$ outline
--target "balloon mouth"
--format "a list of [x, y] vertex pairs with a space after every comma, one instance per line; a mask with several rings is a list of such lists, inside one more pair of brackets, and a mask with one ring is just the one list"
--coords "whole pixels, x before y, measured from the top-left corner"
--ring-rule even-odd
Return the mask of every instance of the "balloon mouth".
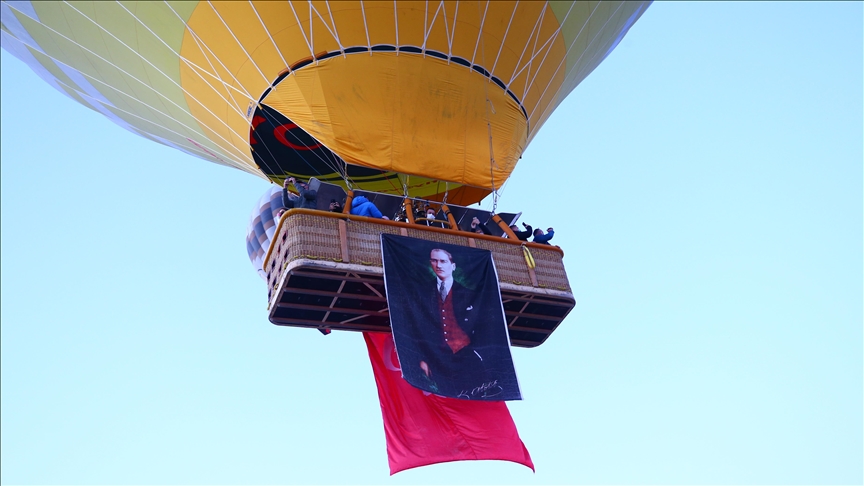
[[281, 81], [294, 72], [311, 64], [335, 57], [352, 54], [378, 52], [391, 52], [415, 54], [432, 57], [466, 67], [487, 78], [501, 88], [519, 107], [524, 117], [528, 120], [528, 114], [521, 100], [504, 82], [481, 65], [473, 63], [463, 57], [450, 55], [439, 51], [410, 45], [400, 46], [382, 44], [369, 47], [365, 46], [357, 46], [347, 47], [341, 50], [323, 51], [313, 56], [301, 59], [279, 73], [277, 77], [263, 93], [258, 100], [259, 105]]
[[[408, 193], [420, 197], [432, 196], [463, 185], [487, 193], [501, 187], [509, 176], [527, 144], [528, 116], [518, 97], [498, 78], [485, 68], [464, 58], [409, 46], [378, 45], [370, 48], [360, 46], [318, 54], [296, 62], [280, 73], [258, 100], [256, 111], [268, 112], [282, 118], [282, 124], [274, 127], [277, 145], [263, 144], [257, 139], [259, 120], [253, 117], [250, 144], [259, 169], [269, 174], [298, 171], [266, 168], [293, 157], [297, 169], [305, 167], [306, 174], [332, 181], [340, 176], [350, 185], [375, 192]], [[289, 155], [273, 157], [274, 147]]]

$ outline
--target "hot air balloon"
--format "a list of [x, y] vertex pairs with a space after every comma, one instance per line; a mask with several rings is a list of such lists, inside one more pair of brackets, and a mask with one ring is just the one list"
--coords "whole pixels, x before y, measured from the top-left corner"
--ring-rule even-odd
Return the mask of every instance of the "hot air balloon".
[[561, 101], [612, 51], [647, 7], [648, 2], [402, 2], [51, 2], [5, 1], [0, 4], [3, 47], [30, 66], [52, 87], [136, 134], [215, 163], [231, 166], [278, 183], [288, 176], [313, 177], [348, 188], [440, 200], [447, 194], [449, 202], [468, 206], [503, 186], [526, 147]]
[[[136, 134], [212, 162], [234, 167], [279, 184], [288, 177], [313, 178], [320, 187], [346, 202], [346, 214], [356, 190], [412, 221], [412, 204], [439, 201], [450, 227], [423, 237], [452, 239], [458, 244], [498, 246], [496, 259], [514, 265], [511, 274], [502, 263], [501, 283], [513, 286], [511, 336], [514, 344], [532, 346], [543, 342], [574, 304], [558, 249], [520, 245], [499, 214], [474, 214], [466, 207], [496, 193], [508, 178], [529, 143], [562, 100], [614, 49], [650, 2], [361, 1], [319, 2], [51, 2], [5, 1], [0, 4], [2, 46], [23, 61], [55, 89]], [[250, 223], [246, 247], [256, 269], [268, 281], [271, 321], [282, 324], [363, 330], [386, 328], [386, 316], [354, 312], [383, 297], [372, 281], [365, 281], [351, 265], [379, 266], [378, 247], [362, 238], [388, 231], [410, 231], [378, 222], [361, 231], [357, 219], [298, 213], [291, 226], [303, 221], [318, 231], [278, 229], [273, 218], [281, 190], [276, 185], [263, 196]], [[456, 235], [462, 218], [481, 216], [510, 238], [509, 244]], [[301, 261], [312, 267], [338, 262], [338, 289], [329, 289], [328, 278], [305, 275]], [[359, 301], [340, 307], [328, 292], [341, 294], [352, 277], [361, 280]], [[338, 249], [303, 238], [320, 232], [339, 242]], [[315, 291], [285, 297], [287, 288]]]
[[[535, 347], [544, 342], [575, 306], [559, 247], [519, 241], [509, 227], [519, 216], [468, 207], [497, 192], [508, 179], [529, 143], [564, 98], [609, 55], [650, 3], [641, 1], [431, 1], [37, 2], [4, 0], [0, 5], [2, 47], [27, 64], [52, 87], [131, 132], [205, 160], [241, 170], [273, 182], [255, 206], [247, 231], [246, 250], [257, 272], [267, 281], [269, 320], [276, 324], [320, 329], [391, 332], [381, 244], [383, 235], [405, 236], [426, 242], [484, 250], [493, 255], [501, 308], [501, 321], [513, 346]], [[402, 379], [392, 357], [393, 343], [386, 334], [365, 334], [382, 405], [392, 472], [431, 463], [467, 459], [503, 459], [534, 466], [502, 401], [474, 405], [451, 399], [427, 398]], [[317, 194], [317, 208], [292, 209], [278, 220], [273, 216], [282, 206], [282, 183], [291, 177], [309, 180]], [[357, 195], [371, 200], [391, 221], [348, 214]], [[412, 224], [417, 204], [433, 207], [444, 227]], [[477, 217], [493, 234], [466, 233], [464, 223]], [[401, 413], [412, 410], [411, 424], [426, 420], [423, 431], [406, 429]], [[329, 201], [343, 202], [344, 213], [327, 212]], [[481, 425], [494, 416], [496, 436]]]

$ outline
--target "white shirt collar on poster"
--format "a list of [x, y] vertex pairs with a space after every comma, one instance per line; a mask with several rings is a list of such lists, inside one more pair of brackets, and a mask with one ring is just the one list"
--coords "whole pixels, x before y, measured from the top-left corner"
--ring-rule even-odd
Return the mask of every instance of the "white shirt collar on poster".
[[[444, 296], [448, 295], [451, 289], [453, 284], [453, 280], [452, 277], [443, 281], [444, 283], [444, 287], [445, 291]], [[439, 290], [441, 287], [442, 281], [440, 278], [436, 277], [436, 285]]]

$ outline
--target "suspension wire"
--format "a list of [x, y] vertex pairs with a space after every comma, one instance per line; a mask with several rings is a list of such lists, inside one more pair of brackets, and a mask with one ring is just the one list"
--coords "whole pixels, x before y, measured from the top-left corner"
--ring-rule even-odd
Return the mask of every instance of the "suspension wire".
[[[339, 176], [345, 182], [346, 188], [351, 189], [357, 184], [348, 176], [348, 163], [341, 157], [330, 149], [316, 138], [298, 126], [297, 128], [301, 130], [322, 146], [329, 150], [322, 155], [313, 150], [309, 151], [316, 158], [325, 166]], [[295, 153], [302, 160], [314, 170], [314, 168], [306, 157], [302, 156], [297, 149], [290, 147]], [[273, 116], [272, 116], [262, 109], [260, 113], [273, 123], [279, 121]], [[263, 144], [274, 161], [277, 159], [266, 144]], [[274, 84], [270, 82], [270, 89], [275, 88], [279, 83]], [[266, 105], [263, 98], [259, 104]], [[288, 75], [294, 75], [295, 71], [292, 70]], [[275, 173], [276, 171], [271, 170], [269, 171]]]
[[[215, 54], [210, 48], [204, 40], [196, 33], [182, 16], [175, 11], [171, 5], [165, 2], [166, 5], [175, 15], [183, 24], [185, 29], [189, 32], [200, 52], [204, 57], [209, 65], [212, 73], [208, 73], [208, 71], [202, 67], [199, 67], [195, 64], [190, 62], [184, 58], [177, 51], [177, 55], [179, 56], [191, 67], [198, 68], [196, 69], [191, 69], [200, 77], [210, 86], [212, 90], [224, 100], [227, 104], [231, 105], [226, 98], [208, 82], [206, 80], [197, 70], [201, 70], [206, 74], [213, 76], [222, 84], [223, 88], [224, 89], [231, 86], [223, 80], [221, 75], [219, 75], [218, 71], [211, 60], [211, 56], [215, 59], [218, 64], [228, 72], [229, 76], [242, 87], [243, 86], [236, 77]], [[251, 133], [252, 125], [252, 120], [254, 118], [248, 118], [237, 103], [237, 101], [231, 93], [231, 92], [226, 89], [227, 95], [231, 97], [237, 110], [240, 114], [242, 116], [246, 117], [249, 125], [250, 131]], [[136, 15], [127, 8], [118, 2], [118, 4], [122, 7], [128, 12], [137, 20], [149, 30], [151, 31], [156, 38], [160, 38], [148, 27], [147, 27], [145, 23], [140, 20]], [[260, 166], [255, 162], [255, 156], [251, 153], [255, 150], [249, 145], [250, 152], [249, 154], [252, 159], [252, 163], [255, 164], [256, 168], [260, 171], [262, 170]], [[263, 163], [265, 171], [272, 173], [276, 173], [277, 171], [272, 169], [263, 159], [258, 159]], [[255, 99], [249, 91], [244, 89], [245, 94], [250, 101], [254, 103]], [[174, 49], [167, 44], [163, 40], [162, 42], [175, 53]], [[256, 68], [262, 76], [264, 76], [260, 69], [256, 64]], [[223, 25], [230, 31], [230, 28], [223, 21]], [[271, 153], [271, 157], [275, 162], [277, 160]], [[272, 84], [268, 80], [268, 84], [272, 89]], [[264, 146], [266, 147], [269, 153], [269, 147]], [[276, 47], [275, 41], [273, 46]], [[215, 9], [211, 4], [211, 8]], [[246, 56], [251, 60], [251, 57]], [[267, 81], [266, 77], [263, 78]], [[267, 178], [269, 179], [269, 175]], [[281, 51], [280, 56], [281, 58]], [[254, 11], [254, 5], [253, 8]], [[257, 10], [256, 13], [257, 16]], [[262, 24], [263, 27], [263, 21]], [[266, 26], [265, 29], [266, 32]], [[269, 37], [269, 31], [268, 34]]]
[[[344, 163], [346, 168], [344, 173], [338, 162], [331, 159], [329, 154], [320, 155], [315, 151], [307, 151], [310, 152], [322, 163], [328, 168], [332, 170], [344, 180], [346, 180], [346, 186], [347, 184], [347, 163]], [[271, 123], [279, 121], [275, 117], [263, 110], [260, 113], [271, 121]], [[304, 161], [314, 169], [309, 162], [297, 149], [290, 147], [300, 159]], [[270, 150], [267, 144], [262, 144], [274, 161], [278, 159]], [[271, 172], [277, 172], [272, 170], [271, 170]]]
[[[216, 77], [224, 88], [231, 88], [250, 99], [254, 103], [254, 99], [248, 91], [244, 93], [241, 92], [227, 83], [219, 77], [218, 73], [210, 60], [210, 55], [209, 57], [205, 51], [205, 47], [209, 51], [212, 56], [213, 52], [204, 44], [203, 39], [200, 39], [196, 32], [194, 32], [185, 20], [169, 5], [168, 6], [175, 15], [180, 19], [184, 26], [190, 33], [198, 46], [199, 49], [210, 64], [211, 69], [215, 74], [215, 75], [203, 68], [183, 57], [170, 46], [169, 46], [163, 41], [142, 21], [132, 12], [127, 8], [121, 4], [119, 5], [130, 14], [140, 24], [148, 30], [159, 40], [169, 48], [173, 52], [179, 56], [181, 60], [187, 64], [195, 74], [197, 74], [211, 89], [218, 96], [231, 108], [242, 117], [243, 113], [233, 96], [233, 94], [229, 92], [229, 94], [234, 102], [233, 104], [221, 93], [209, 83], [205, 77], [201, 73]], [[348, 176], [348, 163], [336, 154], [331, 152], [329, 153], [325, 153], [323, 157], [319, 154], [313, 151], [313, 154], [323, 165], [332, 170], [342, 178], [349, 189], [357, 184]], [[145, 119], [116, 107], [112, 106], [112, 107], [149, 123], [153, 125], [164, 129], [175, 134], [180, 135], [180, 134], [174, 131], [151, 120]], [[245, 170], [250, 165], [244, 162], [231, 159], [225, 161], [218, 157], [216, 158], [229, 165]], [[164, 75], [164, 73], [155, 66], [148, 60], [139, 53], [118, 39], [109, 32], [103, 27], [100, 26], [101, 29], [116, 39], [122, 44], [137, 54], [146, 62], [158, 70]], [[284, 58], [270, 35], [270, 34], [254, 7], [250, 0], [250, 5], [261, 23], [263, 28], [270, 38], [284, 63]], [[223, 24], [232, 36], [234, 35], [228, 26], [215, 9], [211, 2], [210, 6], [219, 17]], [[267, 144], [262, 144], [272, 160], [277, 160]], [[275, 175], [278, 171], [271, 169], [264, 159], [259, 159], [263, 164], [267, 170]], [[65, 2], [77, 12], [89, 20], [95, 23], [92, 19], [85, 15], [79, 10], [67, 2]], [[113, 87], [114, 86], [105, 85], [113, 89], [119, 93], [130, 97], [131, 98], [136, 99], [135, 98]], [[234, 135], [240, 136], [239, 134], [223, 121], [223, 124], [232, 131]], [[241, 155], [245, 155], [242, 151], [238, 150], [237, 147], [229, 143], [229, 147], [238, 151]], [[183, 145], [184, 148], [198, 152], [201, 151], [198, 149]], [[214, 132], [217, 132], [217, 136], [219, 136], [217, 131], [204, 123], [204, 127]], [[292, 149], [301, 159], [305, 161], [305, 157], [300, 156], [300, 154], [297, 150], [292, 148]], [[180, 121], [180, 125], [181, 125], [190, 130], [195, 131], [192, 127], [187, 126]], [[220, 150], [224, 151], [226, 147], [223, 147], [217, 143], [216, 145]], [[142, 104], [160, 113], [161, 113], [153, 107], [143, 103]], [[203, 103], [199, 102], [207, 111], [213, 114]], [[109, 61], [110, 64], [122, 72], [124, 71]], [[257, 64], [255, 66], [259, 73], [264, 76]], [[263, 110], [261, 112], [265, 117], [270, 118]], [[130, 75], [134, 80], [144, 83], [135, 77]], [[316, 14], [323, 20], [319, 12], [315, 9]], [[276, 86], [270, 83], [269, 88], [271, 89]], [[84, 49], [87, 49], [73, 41], [72, 42]], [[181, 87], [187, 95], [191, 96], [186, 90]], [[224, 141], [229, 142], [224, 137], [220, 136]], [[157, 91], [158, 94], [164, 98], [166, 97]], [[91, 77], [86, 74], [81, 73], [86, 77]], [[407, 185], [404, 188], [407, 195]], [[216, 61], [221, 63], [217, 56]], [[247, 58], [252, 59], [252, 57], [247, 55]], [[201, 146], [194, 142], [196, 146], [200, 147]], [[97, 80], [94, 78], [95, 81], [101, 82], [101, 80]], [[310, 8], [314, 8], [310, 3]], [[237, 40], [236, 35], [233, 39]], [[231, 76], [237, 81], [236, 77]], [[211, 155], [208, 150], [206, 153]], [[166, 98], [169, 102], [172, 100]], [[252, 161], [254, 164], [254, 156]], [[336, 35], [331, 32], [331, 35]], [[334, 30], [335, 28], [335, 21], [334, 23]], [[225, 68], [224, 64], [221, 65]], [[364, 24], [365, 22], [365, 16], [364, 18]], [[201, 132], [199, 135], [203, 135]], [[208, 138], [205, 134], [205, 138]], [[333, 160], [334, 157], [337, 160]], [[202, 49], [202, 44], [204, 45]]]
[[[585, 67], [577, 69], [583, 57], [588, 51], [588, 49], [599, 36], [596, 32], [587, 43], [586, 49], [580, 55], [578, 59], [577, 58], [568, 72], [568, 68], [565, 67], [565, 74], [564, 72], [565, 80], [570, 77], [571, 81], [578, 78], [579, 71]], [[581, 34], [585, 28], [589, 26], [589, 22], [597, 9], [596, 6], [589, 15], [582, 27], [576, 35], [568, 48], [572, 48], [573, 45], [580, 40]], [[619, 6], [601, 27], [597, 32], [602, 31], [608, 23], [625, 3], [624, 1]], [[542, 120], [553, 103], [549, 102], [540, 114], [538, 120]], [[562, 67], [566, 65], [566, 61], [561, 61], [553, 74], [553, 78], [557, 76]], [[562, 83], [555, 92], [552, 98], [553, 100], [557, 98], [561, 92], [562, 88], [565, 85]], [[550, 81], [543, 90], [543, 91], [540, 95], [540, 101], [544, 98], [547, 91], [551, 85]], [[540, 105], [538, 104], [532, 110], [532, 111], [528, 116], [529, 120], [533, 118], [536, 111]], [[591, 57], [591, 61], [596, 57], [596, 53]], [[571, 78], [571, 74], [575, 75]], [[600, 6], [598, 2], [597, 6]]]
[[283, 65], [288, 66], [288, 64], [283, 55], [280, 48], [278, 46], [269, 31], [269, 30], [255, 7], [252, 0], [248, 0], [249, 4], [259, 21], [259, 22], [270, 40], [274, 48], [279, 55]]
[[[167, 109], [166, 101], [181, 109], [184, 109], [170, 98], [127, 71], [116, 64], [88, 48], [47, 25], [40, 22], [43, 27], [92, 55], [105, 62], [113, 68], [146, 87], [162, 98], [162, 106]], [[137, 97], [126, 93], [117, 88], [106, 83], [66, 63], [54, 58], [43, 52], [43, 54], [55, 61], [66, 65], [80, 74], [90, 79], [94, 80], [143, 105], [159, 113], [162, 113], [157, 108], [143, 102]], [[106, 29], [69, 3], [64, 2], [70, 7], [92, 23], [117, 40], [122, 45], [139, 56], [142, 60], [150, 65], [159, 72], [167, 77], [159, 68], [139, 53], [120, 40]], [[226, 155], [231, 152], [200, 131], [188, 126], [168, 115], [165, 116], [188, 129], [193, 133], [197, 133], [207, 139]], [[248, 164], [242, 160], [243, 153], [227, 139], [222, 136], [213, 128], [203, 123], [205, 128], [211, 130], [227, 144], [227, 148], [232, 148], [241, 154], [241, 162], [234, 161], [238, 168], [241, 166], [248, 166]], [[197, 102], [197, 99], [174, 80], [169, 78], [177, 86], [188, 96]], [[240, 136], [227, 123], [219, 119], [226, 128], [234, 134]], [[215, 115], [207, 106], [199, 102], [211, 115]], [[14, 6], [10, 5], [4, 1], [11, 8], [17, 10]], [[18, 39], [21, 44], [28, 45], [19, 39]], [[158, 125], [157, 123], [147, 120], [154, 125]], [[131, 87], [127, 82], [127, 87]], [[111, 107], [115, 108], [112, 103]], [[218, 156], [217, 159], [222, 160]], [[33, 48], [37, 50], [42, 50]]]
[[[541, 47], [541, 51], [545, 51], [543, 57], [539, 62], [529, 83], [527, 83], [524, 92], [527, 95], [537, 79], [542, 68], [545, 63], [548, 56], [552, 51], [552, 45], [553, 39], [557, 37], [563, 28], [571, 11], [577, 2], [573, 2], [568, 11], [561, 20], [558, 27]], [[529, 65], [539, 55], [540, 51], [532, 53], [532, 57], [529, 61]], [[528, 72], [525, 77], [530, 76], [530, 67]]]
[[[496, 168], [500, 169], [495, 160], [493, 138], [489, 113], [496, 114], [494, 106], [489, 98], [489, 84], [492, 78], [487, 78], [484, 84], [484, 95], [485, 97], [484, 110], [487, 126], [487, 130], [489, 141], [490, 173], [490, 180], [493, 199], [492, 213], [496, 215], [498, 199], [498, 191], [495, 185], [494, 170]], [[483, 35], [482, 27], [483, 23], [481, 21], [481, 29], [478, 35], [478, 42], [480, 47], [481, 57], [481, 61], [486, 67], [485, 54], [485, 42]], [[477, 5], [478, 11], [478, 15], [483, 16], [480, 12], [480, 5], [478, 1]], [[488, 8], [489, 1], [487, 0], [486, 8]], [[475, 47], [475, 56], [476, 54], [476, 45]]]
[[[165, 4], [183, 24], [185, 30], [189, 32], [200, 52], [204, 57], [210, 67], [210, 73], [204, 67], [188, 61], [181, 57], [190, 67], [194, 67], [211, 76], [217, 79], [221, 84], [227, 95], [231, 97], [235, 104], [237, 112], [243, 113], [242, 103], [238, 103], [231, 91], [241, 91], [225, 82], [213, 63], [213, 59], [220, 65], [240, 88], [243, 88], [242, 92], [249, 101], [254, 101], [255, 97], [249, 92], [235, 75], [206, 43], [203, 38], [196, 33], [182, 16], [173, 9], [165, 0]], [[117, 3], [139, 21], [142, 25], [146, 26], [137, 16], [119, 2]], [[177, 52], [154, 33], [152, 34], [173, 52]], [[223, 21], [223, 26], [231, 33], [233, 34], [228, 26]], [[268, 79], [262, 74], [262, 79], [269, 84]], [[211, 88], [218, 93], [215, 88]], [[147, 27], [152, 33], [152, 30]], [[176, 53], [180, 56], [179, 52]]]
[[[274, 162], [278, 160], [272, 152], [267, 144], [261, 143], [267, 151]], [[268, 164], [263, 160], [261, 160], [269, 172], [276, 173], [276, 171], [270, 168]], [[251, 143], [252, 138], [252, 134], [250, 132], [250, 152], [254, 152], [254, 148]], [[268, 117], [268, 114], [262, 110], [261, 113], [266, 117]], [[253, 163], [255, 158], [253, 153]], [[258, 159], [263, 159], [260, 155]], [[253, 129], [249, 132], [254, 131]], [[254, 111], [253, 116], [254, 118]], [[251, 122], [250, 127], [251, 129]]]
[[497, 214], [497, 207], [499, 196], [497, 189], [495, 189], [492, 194], [493, 196], [493, 201], [492, 212], [493, 214]]
[[345, 160], [340, 157], [343, 163], [344, 172], [342, 173], [343, 181], [345, 182], [346, 188], [351, 192], [355, 186], [354, 182], [348, 175], [348, 164]]
[[[246, 58], [251, 60], [252, 56], [248, 52], [241, 41], [237, 37], [230, 27], [225, 21], [222, 16], [214, 6], [210, 0], [207, 0], [207, 2], [213, 12], [223, 25], [246, 56]], [[251, 63], [259, 73], [261, 77], [265, 82], [269, 82], [268, 78], [261, 70], [257, 63]]]

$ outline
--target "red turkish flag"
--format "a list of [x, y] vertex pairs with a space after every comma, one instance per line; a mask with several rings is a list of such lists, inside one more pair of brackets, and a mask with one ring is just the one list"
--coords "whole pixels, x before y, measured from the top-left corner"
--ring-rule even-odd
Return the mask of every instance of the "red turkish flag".
[[535, 470], [529, 454], [519, 436], [514, 422], [504, 402], [476, 401], [442, 397], [425, 392], [411, 386], [402, 377], [391, 333], [363, 333], [365, 338], [377, 386], [384, 424], [389, 465], [391, 475], [407, 469], [438, 463], [462, 460], [500, 460], [516, 462]]

